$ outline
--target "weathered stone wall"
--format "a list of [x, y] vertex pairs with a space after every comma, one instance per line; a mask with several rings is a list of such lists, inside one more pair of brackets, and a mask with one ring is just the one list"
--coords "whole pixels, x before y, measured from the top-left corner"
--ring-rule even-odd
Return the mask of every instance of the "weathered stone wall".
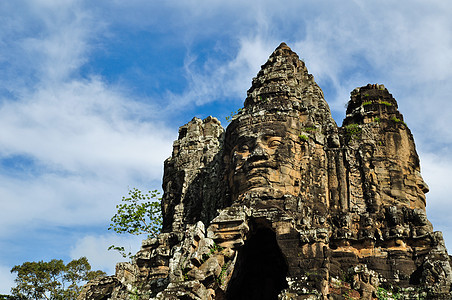
[[165, 161], [164, 168], [163, 188], [165, 192], [162, 199], [163, 223], [163, 232], [183, 230], [186, 225], [195, 223], [200, 220], [207, 223], [215, 216], [217, 208], [224, 207], [224, 201], [221, 190], [222, 168], [221, 152], [224, 136], [224, 131], [220, 123], [216, 118], [209, 117], [204, 120], [196, 118], [180, 128], [178, 140], [174, 142], [172, 156]]
[[242, 110], [235, 116], [225, 133], [217, 119], [210, 117], [204, 120], [195, 119], [180, 128], [178, 140], [174, 144], [172, 156], [165, 162], [164, 193], [162, 204], [164, 219], [163, 233], [155, 239], [145, 240], [133, 263], [118, 263], [116, 275], [88, 283], [79, 299], [418, 299], [451, 299], [452, 274], [450, 261], [440, 232], [434, 232], [425, 212], [427, 186], [420, 175], [420, 165], [413, 138], [398, 109], [396, 101], [383, 85], [369, 85], [353, 90], [343, 125], [339, 128], [332, 118], [322, 92], [298, 56], [283, 43], [274, 52], [253, 80]]

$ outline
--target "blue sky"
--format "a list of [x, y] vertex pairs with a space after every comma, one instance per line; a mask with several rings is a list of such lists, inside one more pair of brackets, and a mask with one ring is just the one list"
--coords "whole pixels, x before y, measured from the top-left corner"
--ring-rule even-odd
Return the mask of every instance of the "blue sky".
[[134, 251], [138, 250], [141, 239], [117, 236], [106, 230], [115, 207], [130, 186], [145, 189], [160, 188], [164, 161], [169, 155], [179, 127], [195, 117], [216, 116], [226, 126], [225, 117], [242, 106], [252, 78], [280, 42], [284, 41], [302, 58], [324, 92], [336, 122], [341, 125], [350, 92], [356, 87], [372, 83], [383, 83], [394, 96], [416, 140], [423, 176], [431, 190], [427, 197], [427, 213], [436, 230], [443, 231], [448, 247], [452, 248], [452, 206], [448, 196], [452, 194], [452, 132], [451, 127], [452, 105], [452, 2], [446, 1], [272, 1], [229, 1], [85, 0], [6, 0], [0, 2], [0, 201], [0, 293], [8, 293], [14, 277], [8, 272], [13, 266], [24, 262], [60, 258], [67, 261], [86, 255], [94, 267], [113, 274], [115, 262], [122, 259], [105, 249], [112, 244], [122, 244]]

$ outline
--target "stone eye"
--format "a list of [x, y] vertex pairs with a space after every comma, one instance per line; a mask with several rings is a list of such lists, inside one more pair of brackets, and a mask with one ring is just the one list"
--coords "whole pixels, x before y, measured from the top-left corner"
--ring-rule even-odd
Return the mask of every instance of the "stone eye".
[[239, 152], [247, 152], [249, 149], [248, 145], [244, 144], [245, 145], [241, 145], [238, 149]]
[[277, 139], [270, 139], [268, 142], [268, 147], [273, 148], [274, 148], [278, 147], [281, 143], [281, 141]]

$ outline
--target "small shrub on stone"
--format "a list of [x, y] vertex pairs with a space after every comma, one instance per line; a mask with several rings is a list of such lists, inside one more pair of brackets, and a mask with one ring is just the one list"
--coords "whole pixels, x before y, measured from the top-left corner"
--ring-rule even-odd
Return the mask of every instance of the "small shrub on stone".
[[392, 104], [386, 101], [380, 101], [379, 103], [389, 107], [390, 106], [392, 106]]
[[311, 126], [310, 127], [306, 127], [305, 126], [304, 131], [309, 132], [313, 132], [317, 130], [315, 127]]
[[309, 137], [308, 139], [308, 136], [300, 134], [299, 137], [301, 141], [308, 141]]
[[228, 123], [230, 123], [235, 115], [239, 114], [239, 113], [244, 109], [240, 108], [236, 111], [232, 111], [229, 116], [226, 116], [225, 118]]
[[405, 122], [401, 120], [394, 116], [391, 118], [391, 122], [392, 121], [396, 123], [401, 123], [405, 125], [406, 126], [407, 126]]
[[393, 291], [389, 291], [385, 289], [382, 287], [378, 287], [377, 292], [377, 298], [380, 300], [397, 300], [402, 299], [400, 294], [398, 293], [394, 293]]
[[348, 136], [353, 139], [360, 139], [360, 135], [362, 131], [362, 130], [358, 124], [348, 124], [350, 125], [346, 125], [345, 128]]

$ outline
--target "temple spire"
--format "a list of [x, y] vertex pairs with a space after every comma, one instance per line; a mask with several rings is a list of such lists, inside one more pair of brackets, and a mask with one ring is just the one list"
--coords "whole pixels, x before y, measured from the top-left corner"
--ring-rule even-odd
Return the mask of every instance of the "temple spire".
[[244, 106], [246, 109], [254, 111], [290, 110], [295, 109], [305, 111], [308, 106], [318, 107], [326, 112], [326, 114], [330, 114], [328, 106], [324, 99], [323, 92], [314, 80], [314, 78], [308, 71], [304, 62], [299, 57], [286, 43], [282, 42], [273, 52], [265, 64], [261, 68], [256, 77], [252, 81], [252, 85], [248, 91]]
[[290, 47], [284, 42], [282, 42], [275, 50], [275, 51], [281, 49], [286, 49], [292, 51]]

